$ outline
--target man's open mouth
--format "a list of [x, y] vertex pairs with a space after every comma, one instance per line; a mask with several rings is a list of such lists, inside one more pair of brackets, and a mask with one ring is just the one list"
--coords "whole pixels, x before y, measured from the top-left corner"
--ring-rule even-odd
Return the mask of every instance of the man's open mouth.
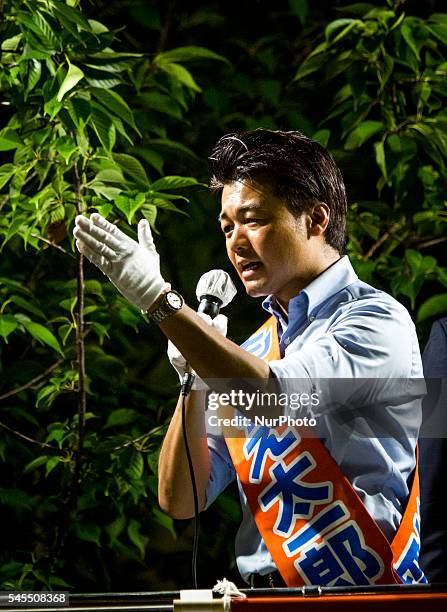
[[259, 261], [251, 261], [253, 262], [240, 263], [239, 266], [243, 279], [244, 278], [251, 275], [251, 274], [262, 266], [262, 263]]

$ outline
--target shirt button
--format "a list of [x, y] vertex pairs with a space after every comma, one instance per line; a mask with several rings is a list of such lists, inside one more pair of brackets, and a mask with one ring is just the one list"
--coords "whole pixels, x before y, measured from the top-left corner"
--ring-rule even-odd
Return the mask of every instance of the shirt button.
[[286, 344], [284, 345], [289, 345], [290, 343], [290, 338], [288, 337], [286, 337], [284, 343]]
[[309, 321], [312, 322], [314, 321], [316, 317], [314, 315], [310, 315], [312, 316], [309, 316]]

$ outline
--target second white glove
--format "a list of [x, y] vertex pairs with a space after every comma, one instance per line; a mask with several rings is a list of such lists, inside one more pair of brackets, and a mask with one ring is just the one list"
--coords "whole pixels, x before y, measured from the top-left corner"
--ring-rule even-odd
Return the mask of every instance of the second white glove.
[[[186, 370], [187, 364], [186, 360], [174, 344], [169, 339], [167, 352], [170, 362], [179, 375], [180, 382], [182, 382]], [[216, 329], [220, 334], [226, 337], [227, 333], [228, 319], [225, 315], [220, 314], [212, 320], [210, 316], [203, 313], [198, 313], [199, 316], [210, 325]], [[205, 385], [201, 379], [194, 372], [195, 378], [192, 387], [193, 390], [204, 389]]]

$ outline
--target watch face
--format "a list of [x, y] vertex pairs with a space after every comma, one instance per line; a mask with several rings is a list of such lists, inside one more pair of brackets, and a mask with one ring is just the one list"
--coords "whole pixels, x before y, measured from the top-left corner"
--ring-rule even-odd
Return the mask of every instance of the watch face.
[[169, 292], [166, 296], [166, 300], [170, 307], [177, 310], [181, 308], [182, 304], [182, 298], [177, 294], [173, 292]]

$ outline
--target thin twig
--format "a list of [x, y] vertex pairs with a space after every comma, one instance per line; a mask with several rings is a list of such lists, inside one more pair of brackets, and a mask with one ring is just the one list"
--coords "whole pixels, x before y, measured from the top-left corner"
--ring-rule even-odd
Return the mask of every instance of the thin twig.
[[114, 452], [128, 447], [132, 445], [133, 445], [146, 437], [147, 437], [162, 430], [164, 426], [163, 425], [159, 426], [158, 426], [134, 439], [128, 441], [124, 443], [113, 448], [111, 452]]
[[[81, 472], [85, 431], [86, 397], [85, 374], [85, 336], [84, 313], [84, 293], [85, 287], [84, 278], [83, 255], [78, 253], [77, 282], [76, 329], [77, 366], [78, 372], [78, 425], [76, 437], [76, 446], [73, 453], [73, 460], [71, 464], [71, 478], [67, 496], [64, 503], [64, 513], [55, 530], [54, 538], [51, 548], [51, 568], [55, 567], [64, 545], [70, 526], [70, 517], [75, 508], [81, 482]], [[81, 180], [77, 163], [73, 167], [73, 174], [77, 214], [83, 213], [82, 201], [84, 186]]]
[[52, 453], [56, 452], [59, 454], [63, 454], [60, 452], [58, 452], [56, 448], [49, 444], [32, 438], [18, 431], [13, 429], [0, 421], [0, 427], [18, 437], [26, 441], [37, 445], [42, 448], [46, 448], [51, 449]]
[[165, 50], [169, 33], [172, 25], [172, 21], [174, 6], [172, 1], [168, 1], [167, 5], [164, 23], [161, 29], [156, 51], [157, 53], [161, 53]]
[[71, 258], [76, 259], [76, 256], [69, 252], [59, 245], [45, 238], [44, 237], [34, 233], [30, 233], [31, 236], [36, 238], [59, 250], [65, 254], [71, 257]]
[[0, 401], [12, 396], [16, 395], [22, 391], [31, 388], [35, 385], [40, 382], [44, 379], [63, 362], [59, 360], [54, 363], [42, 373], [37, 376], [28, 382], [17, 388], [13, 389], [2, 395], [0, 395]]
[[367, 260], [374, 255], [374, 254], [382, 245], [395, 231], [401, 227], [401, 223], [397, 222], [387, 231], [375, 242], [364, 256], [362, 259]]
[[418, 249], [427, 248], [446, 241], [447, 241], [447, 237], [440, 237], [442, 238], [438, 238], [430, 240], [429, 240], [418, 245]]
[[[77, 282], [76, 341], [79, 380], [78, 395], [78, 421], [77, 442], [75, 456], [75, 463], [72, 482], [72, 494], [78, 488], [80, 481], [81, 466], [85, 429], [86, 399], [85, 378], [85, 358], [84, 329], [84, 276], [83, 255], [79, 253], [78, 260]], [[82, 214], [83, 210], [82, 205], [82, 200], [83, 186], [79, 174], [79, 170], [76, 162], [73, 168], [75, 187], [76, 204], [77, 214]]]

